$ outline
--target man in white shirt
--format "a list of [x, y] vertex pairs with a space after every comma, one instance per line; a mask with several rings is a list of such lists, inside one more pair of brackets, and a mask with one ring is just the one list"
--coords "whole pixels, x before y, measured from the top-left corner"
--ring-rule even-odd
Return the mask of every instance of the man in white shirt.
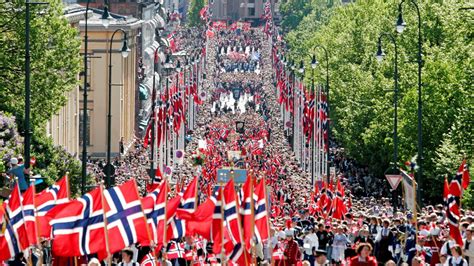
[[464, 256], [468, 263], [473, 264], [474, 264], [474, 244], [472, 238], [474, 230], [474, 224], [472, 224], [467, 228], [466, 233], [466, 237], [467, 238], [463, 239], [463, 250]]
[[319, 245], [318, 237], [317, 236], [313, 227], [309, 227], [311, 228], [308, 228], [308, 232], [305, 237], [303, 241], [304, 253], [304, 260], [308, 260], [312, 266], [313, 262], [314, 263], [315, 258], [313, 254], [315, 254], [313, 252], [318, 249]]

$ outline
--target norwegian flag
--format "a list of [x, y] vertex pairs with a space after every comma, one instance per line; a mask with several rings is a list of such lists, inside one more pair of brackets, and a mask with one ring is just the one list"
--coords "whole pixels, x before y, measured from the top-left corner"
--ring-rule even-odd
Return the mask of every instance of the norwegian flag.
[[21, 251], [21, 247], [20, 247], [18, 242], [13, 228], [9, 222], [7, 222], [5, 207], [5, 203], [2, 205], [0, 205], [0, 258], [0, 262], [5, 261], [13, 257]]
[[177, 210], [177, 214], [184, 212], [189, 213], [194, 213], [196, 209], [198, 193], [198, 177], [195, 177], [188, 185], [188, 186], [182, 197], [181, 203]]
[[462, 245], [463, 243], [461, 234], [459, 228], [460, 213], [459, 206], [459, 202], [457, 198], [453, 195], [451, 193], [448, 197], [447, 218], [448, 218], [449, 232], [450, 236], [455, 240], [457, 244]]
[[266, 185], [265, 179], [261, 179], [255, 188], [254, 197], [256, 198], [255, 205], [255, 234], [259, 243], [267, 240], [269, 236], [269, 229], [268, 224], [269, 226], [266, 197]]
[[462, 187], [463, 189], [467, 189], [469, 185], [470, 181], [470, 176], [466, 159], [464, 159], [461, 164], [458, 170], [457, 175], [461, 177], [462, 183]]
[[146, 229], [146, 219], [141, 204], [135, 179], [132, 179], [119, 186], [110, 188], [104, 191], [104, 208], [107, 221], [107, 227], [109, 251], [112, 254], [135, 243], [146, 243], [150, 244], [150, 239]]
[[323, 147], [325, 151], [328, 151], [328, 130], [327, 132], [329, 122], [327, 116], [328, 111], [328, 107], [326, 99], [326, 95], [322, 94], [321, 93], [320, 110], [320, 118], [321, 120], [323, 133], [324, 147]]
[[223, 227], [224, 221], [222, 213], [223, 203], [223, 190], [221, 186], [218, 191], [217, 195], [216, 195], [214, 211], [213, 216], [210, 236], [213, 241], [213, 253], [218, 255], [221, 251], [223, 243], [224, 244], [222, 241]]
[[154, 115], [154, 113], [152, 113], [152, 115], [148, 123], [147, 127], [145, 131], [143, 142], [143, 147], [146, 148], [148, 147], [149, 141], [150, 141], [152, 137], [151, 132], [152, 134], [152, 130]]
[[[210, 241], [212, 240], [211, 233], [212, 235], [211, 228], [212, 228], [214, 212], [216, 208], [216, 198], [211, 196], [203, 203], [199, 205], [195, 212], [191, 214], [185, 212], [177, 213], [177, 216], [181, 219], [186, 220], [186, 235], [192, 236], [197, 234]], [[220, 206], [219, 208], [219, 215], [220, 213]]]
[[34, 197], [35, 199], [35, 186], [31, 185], [23, 194], [23, 202], [22, 200], [25, 225], [27, 230], [27, 234], [30, 245], [34, 245], [38, 244], [37, 223], [36, 219]]
[[336, 196], [333, 201], [333, 206], [332, 204], [333, 210], [332, 217], [336, 219], [341, 220], [343, 217], [347, 212], [347, 208], [345, 204], [344, 203], [344, 189], [339, 179], [338, 179], [337, 183], [337, 187]]
[[448, 180], [446, 175], [444, 180], [443, 195], [443, 201], [445, 206], [448, 206], [449, 188], [449, 185]]
[[208, 19], [209, 15], [209, 6], [207, 5], [205, 6], [201, 9], [199, 13], [200, 15], [201, 20], [207, 21], [206, 20]]
[[[180, 198], [180, 203], [177, 209], [176, 214], [184, 212], [190, 214], [194, 213], [196, 208], [198, 187], [197, 189], [198, 180], [196, 176], [188, 186], [186, 190]], [[169, 233], [171, 233], [174, 239], [178, 239], [184, 237], [186, 234], [186, 223], [184, 219], [180, 219], [176, 216], [174, 216], [168, 228]]]
[[254, 228], [251, 227], [255, 225], [254, 216], [254, 212], [252, 212], [252, 206], [255, 211], [255, 198], [252, 192], [254, 187], [253, 177], [249, 175], [241, 190], [242, 198], [240, 208], [240, 213], [242, 217], [243, 223], [243, 234], [247, 249], [250, 250], [251, 246], [250, 247], [251, 240], [254, 234]]
[[[151, 193], [146, 196], [142, 199], [142, 203], [143, 209], [147, 219], [147, 222], [151, 232], [153, 241], [158, 245], [157, 249], [161, 249], [169, 240], [171, 238], [168, 233], [165, 240], [164, 234], [168, 231], [167, 226], [171, 219], [175, 214], [177, 208], [180, 202], [180, 198], [176, 197], [168, 201], [167, 199], [169, 188], [167, 181], [166, 181], [161, 184], [161, 186]], [[165, 218], [168, 221], [165, 227]], [[166, 215], [164, 214], [166, 209]]]
[[38, 233], [40, 237], [50, 238], [51, 234], [51, 226], [49, 222], [49, 217], [45, 214], [54, 207], [61, 204], [69, 202], [69, 181], [68, 176], [65, 176], [48, 188], [35, 195], [35, 199], [34, 199], [37, 212]]
[[[245, 250], [239, 251], [241, 250], [239, 246], [243, 244], [243, 240], [242, 233], [240, 225], [241, 223], [237, 208], [238, 204], [238, 200], [236, 196], [235, 187], [233, 179], [230, 179], [224, 188], [223, 197], [224, 207], [225, 231], [224, 233], [228, 236], [224, 239], [228, 241], [224, 243], [224, 247], [227, 255], [229, 259], [235, 262], [240, 263], [245, 259], [247, 253]], [[235, 251], [237, 247], [238, 252]], [[243, 264], [236, 264], [241, 265]]]
[[6, 205], [5, 206], [7, 218], [13, 229], [13, 232], [19, 244], [20, 250], [24, 250], [30, 245], [28, 237], [27, 229], [23, 210], [22, 199], [18, 183], [15, 183], [14, 187], [9, 197], [6, 201]]
[[50, 210], [47, 214], [50, 218], [50, 224], [52, 227], [52, 235], [54, 239], [52, 249], [55, 255], [64, 257], [81, 256], [89, 254], [98, 253], [102, 254], [107, 253], [106, 247], [105, 232], [104, 214], [102, 206], [102, 188], [98, 187], [76, 200], [71, 201], [67, 203], [59, 205]]

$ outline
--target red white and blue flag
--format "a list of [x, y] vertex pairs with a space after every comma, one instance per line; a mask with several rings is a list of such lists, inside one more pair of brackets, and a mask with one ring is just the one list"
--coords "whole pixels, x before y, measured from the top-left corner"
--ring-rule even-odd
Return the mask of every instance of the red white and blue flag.
[[146, 229], [146, 219], [142, 207], [135, 180], [132, 179], [119, 186], [113, 187], [104, 191], [104, 208], [107, 221], [107, 226], [109, 253], [113, 254], [118, 251], [135, 243], [144, 243], [149, 245], [151, 241]]
[[8, 221], [12, 227], [15, 237], [18, 241], [20, 250], [23, 250], [29, 247], [30, 243], [29, 242], [26, 224], [23, 210], [22, 199], [18, 183], [16, 183], [9, 197], [6, 201], [5, 208]]
[[30, 245], [34, 245], [38, 244], [37, 223], [35, 211], [35, 205], [34, 200], [35, 196], [35, 185], [30, 185], [23, 195], [23, 202], [22, 200], [25, 225], [27, 230], [27, 234]]
[[9, 222], [7, 222], [6, 213], [4, 206], [6, 206], [5, 202], [2, 207], [0, 204], [0, 252], [0, 262], [5, 261], [13, 257], [21, 251], [21, 247], [20, 247], [14, 232], [13, 228]]
[[69, 191], [68, 178], [66, 175], [62, 178], [53, 185], [37, 194], [34, 199], [37, 212], [38, 234], [41, 237], [49, 238], [51, 235], [51, 227], [49, 223], [49, 217], [45, 215], [47, 212], [57, 205], [65, 203], [69, 201]]
[[104, 214], [102, 206], [102, 188], [98, 187], [78, 199], [55, 207], [48, 212], [47, 216], [50, 216], [50, 224], [52, 227], [52, 237], [54, 238], [52, 250], [55, 255], [64, 257], [79, 256], [96, 253], [107, 254], [106, 248], [105, 231]]
[[266, 241], [269, 237], [269, 229], [268, 225], [269, 225], [267, 208], [266, 193], [266, 188], [265, 179], [261, 179], [255, 188], [254, 197], [256, 197], [255, 206], [255, 235], [258, 242]]

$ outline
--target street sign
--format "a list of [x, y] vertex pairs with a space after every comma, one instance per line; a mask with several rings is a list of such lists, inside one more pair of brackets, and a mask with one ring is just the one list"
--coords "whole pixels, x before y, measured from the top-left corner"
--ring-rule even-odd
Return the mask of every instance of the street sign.
[[392, 190], [396, 190], [398, 186], [402, 179], [402, 176], [399, 174], [385, 174], [385, 176], [392, 188]]
[[111, 164], [106, 164], [106, 165], [103, 170], [104, 173], [107, 174], [109, 173], [110, 176], [113, 176], [115, 173], [115, 167]]
[[[239, 169], [232, 169], [234, 170], [228, 169], [218, 169], [217, 172], [217, 183], [220, 184], [224, 184], [228, 182], [232, 176], [233, 175], [235, 184], [236, 183], [245, 183], [247, 176], [247, 170]], [[234, 172], [232, 174], [231, 170], [232, 171]]]

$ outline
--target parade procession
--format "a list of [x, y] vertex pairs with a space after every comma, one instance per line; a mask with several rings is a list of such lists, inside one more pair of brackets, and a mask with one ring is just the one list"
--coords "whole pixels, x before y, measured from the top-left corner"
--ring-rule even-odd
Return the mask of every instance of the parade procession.
[[474, 266], [474, 200], [469, 169], [474, 153], [474, 94], [472, 90], [472, 4], [468, 1], [433, 1], [219, 0], [47, 0], [43, 2], [15, 0], [2, 2], [0, 78], [0, 265], [60, 266], [255, 265], [296, 266], [397, 266], [401, 265]]

